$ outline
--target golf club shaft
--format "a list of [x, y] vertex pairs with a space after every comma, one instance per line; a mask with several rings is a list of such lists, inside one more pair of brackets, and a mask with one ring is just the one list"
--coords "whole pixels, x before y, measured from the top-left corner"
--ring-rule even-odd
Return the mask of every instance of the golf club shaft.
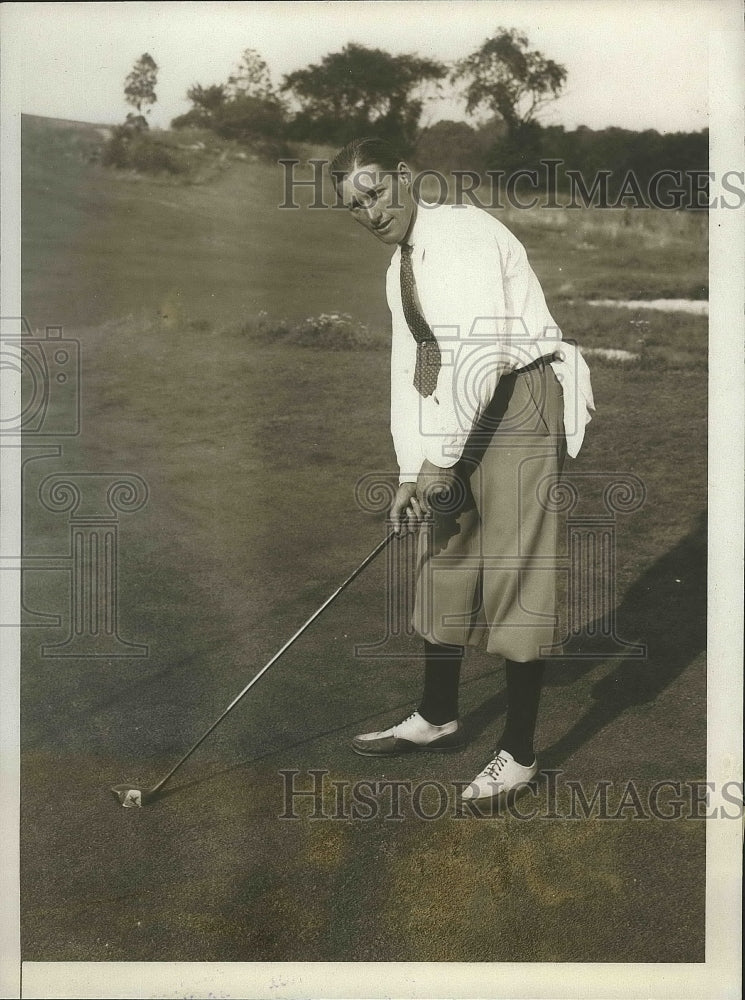
[[221, 714], [157, 785], [150, 789], [148, 794], [153, 795], [160, 791], [173, 775], [258, 681], [269, 669], [293, 644], [303, 633], [321, 614], [357, 577], [375, 558], [395, 536], [393, 532], [389, 532], [386, 536], [360, 564], [274, 655], [266, 664], [239, 693]]

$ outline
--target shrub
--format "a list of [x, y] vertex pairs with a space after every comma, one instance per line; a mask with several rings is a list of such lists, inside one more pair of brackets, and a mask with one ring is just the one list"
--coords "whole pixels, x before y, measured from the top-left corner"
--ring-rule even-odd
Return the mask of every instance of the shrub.
[[256, 318], [243, 325], [241, 333], [256, 336], [266, 342], [279, 342], [304, 347], [320, 347], [335, 350], [342, 350], [362, 348], [371, 348], [376, 349], [387, 345], [386, 339], [371, 332], [367, 326], [346, 313], [325, 313], [293, 323], [285, 319], [277, 319], [262, 311]]
[[254, 156], [270, 160], [288, 155], [290, 151], [285, 138], [286, 128], [284, 107], [280, 101], [272, 97], [260, 97], [243, 94], [227, 99], [222, 87], [198, 88], [189, 91], [189, 96], [195, 105], [188, 112], [174, 119], [171, 124], [174, 129], [181, 129], [197, 127], [209, 129], [222, 139], [235, 142], [248, 149]]
[[158, 175], [163, 174], [176, 175], [186, 172], [186, 164], [167, 146], [142, 129], [127, 124], [113, 128], [111, 137], [104, 146], [101, 157], [102, 164], [110, 167], [133, 170], [139, 173]]
[[339, 349], [370, 346], [370, 332], [366, 326], [345, 313], [324, 313], [316, 317], [309, 317], [299, 323], [292, 332], [292, 339], [299, 344], [314, 345]]

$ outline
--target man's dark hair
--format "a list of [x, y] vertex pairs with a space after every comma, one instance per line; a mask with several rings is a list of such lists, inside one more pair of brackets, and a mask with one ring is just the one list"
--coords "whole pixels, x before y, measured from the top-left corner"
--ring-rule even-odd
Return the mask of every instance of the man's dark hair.
[[350, 173], [355, 170], [373, 165], [377, 165], [386, 171], [395, 172], [404, 158], [392, 144], [384, 139], [373, 137], [364, 137], [353, 140], [344, 146], [335, 156], [329, 165], [329, 172], [334, 183], [338, 184]]

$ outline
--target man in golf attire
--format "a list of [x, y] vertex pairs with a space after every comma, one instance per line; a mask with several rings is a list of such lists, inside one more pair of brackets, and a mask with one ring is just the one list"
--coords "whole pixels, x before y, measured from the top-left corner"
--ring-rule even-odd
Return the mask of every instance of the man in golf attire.
[[357, 222], [394, 250], [385, 285], [392, 318], [391, 427], [400, 473], [398, 489], [390, 514], [395, 532], [419, 531], [414, 626], [425, 642], [424, 691], [416, 712], [387, 730], [357, 735], [351, 745], [359, 754], [384, 756], [417, 750], [451, 750], [463, 744], [457, 704], [460, 669], [465, 646], [486, 641], [487, 651], [505, 657], [508, 708], [504, 730], [491, 760], [462, 793], [465, 800], [511, 793], [537, 773], [533, 741], [545, 665], [542, 657], [554, 641], [557, 515], [544, 500], [562, 470], [565, 454], [577, 455], [593, 403], [588, 367], [574, 346], [563, 341], [521, 244], [499, 221], [472, 205], [431, 205], [416, 198], [412, 170], [382, 139], [360, 139], [346, 145], [329, 167], [340, 195]]

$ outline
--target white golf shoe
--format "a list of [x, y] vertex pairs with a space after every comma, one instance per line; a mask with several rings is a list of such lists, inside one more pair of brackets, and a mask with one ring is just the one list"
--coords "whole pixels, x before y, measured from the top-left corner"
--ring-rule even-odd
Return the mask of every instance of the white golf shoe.
[[415, 751], [441, 751], [457, 749], [464, 746], [459, 723], [457, 719], [440, 726], [431, 725], [416, 711], [402, 722], [385, 730], [361, 734], [352, 739], [352, 749], [359, 754], [369, 756], [387, 756]]
[[520, 765], [507, 750], [500, 750], [470, 784], [463, 789], [460, 797], [464, 800], [474, 800], [492, 798], [501, 795], [506, 796], [524, 786], [534, 778], [538, 770], [537, 759], [529, 766]]

